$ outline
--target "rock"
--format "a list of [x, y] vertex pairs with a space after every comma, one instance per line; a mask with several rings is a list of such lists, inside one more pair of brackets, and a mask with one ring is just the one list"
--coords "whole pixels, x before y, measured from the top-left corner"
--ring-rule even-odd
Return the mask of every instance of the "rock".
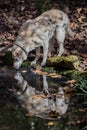
[[80, 57], [79, 57], [75, 55], [71, 55], [67, 56], [66, 57], [64, 56], [60, 56], [52, 57], [47, 59], [47, 66], [52, 66], [50, 67], [54, 66], [62, 69], [78, 69], [78, 68], [80, 64]]

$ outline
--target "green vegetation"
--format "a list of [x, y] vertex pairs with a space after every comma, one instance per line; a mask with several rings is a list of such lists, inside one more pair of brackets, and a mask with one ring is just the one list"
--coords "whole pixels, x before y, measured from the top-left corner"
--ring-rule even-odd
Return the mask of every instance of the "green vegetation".
[[22, 67], [27, 68], [29, 65], [29, 61], [27, 60], [22, 63]]
[[83, 76], [78, 76], [76, 87], [76, 88], [81, 90], [83, 93], [87, 94], [87, 79]]

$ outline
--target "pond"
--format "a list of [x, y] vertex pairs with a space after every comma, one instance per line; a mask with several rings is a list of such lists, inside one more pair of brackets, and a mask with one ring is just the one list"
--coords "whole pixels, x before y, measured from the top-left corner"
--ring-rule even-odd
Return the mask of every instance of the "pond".
[[51, 130], [87, 130], [87, 95], [85, 95], [75, 92], [75, 90], [73, 91], [74, 87], [70, 86], [67, 82], [68, 78], [61, 76], [58, 77], [54, 76], [53, 78], [45, 74], [41, 75], [35, 73], [29, 69], [27, 71], [22, 69], [18, 71], [13, 70], [4, 68], [5, 69], [0, 69], [0, 130]]

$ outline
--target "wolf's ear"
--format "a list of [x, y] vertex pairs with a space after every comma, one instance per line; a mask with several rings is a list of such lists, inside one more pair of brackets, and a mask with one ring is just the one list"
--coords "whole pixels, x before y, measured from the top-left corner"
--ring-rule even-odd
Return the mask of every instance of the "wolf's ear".
[[16, 50], [18, 49], [15, 50], [12, 52], [13, 56], [18, 56], [22, 54], [22, 51], [20, 50]]
[[13, 56], [17, 56], [20, 55], [20, 51], [16, 50], [13, 52]]

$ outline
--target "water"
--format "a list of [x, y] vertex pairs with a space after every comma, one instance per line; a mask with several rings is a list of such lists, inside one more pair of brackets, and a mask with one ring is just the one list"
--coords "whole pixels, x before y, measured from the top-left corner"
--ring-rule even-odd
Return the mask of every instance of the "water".
[[86, 130], [87, 128], [87, 96], [71, 91], [73, 90], [71, 86], [67, 84], [67, 78], [63, 77], [60, 77], [52, 78], [45, 75], [40, 75], [36, 74], [29, 70], [30, 71], [20, 70], [19, 72], [12, 70], [6, 70], [5, 68], [2, 70], [0, 70], [0, 130], [51, 130]]

